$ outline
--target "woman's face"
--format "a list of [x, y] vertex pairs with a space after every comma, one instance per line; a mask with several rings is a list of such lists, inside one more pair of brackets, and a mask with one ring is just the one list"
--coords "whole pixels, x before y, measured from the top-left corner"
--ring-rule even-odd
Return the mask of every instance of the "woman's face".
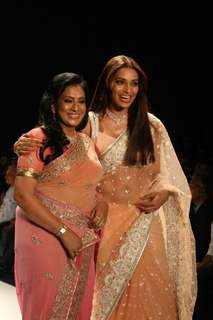
[[60, 121], [61, 124], [63, 129], [74, 129], [82, 120], [85, 114], [86, 110], [86, 100], [85, 93], [83, 89], [80, 85], [69, 85], [64, 91], [60, 97], [57, 102], [57, 110]]
[[139, 89], [139, 77], [137, 71], [131, 68], [120, 68], [116, 73], [111, 83], [111, 108], [120, 109], [128, 109], [132, 104], [138, 93]]

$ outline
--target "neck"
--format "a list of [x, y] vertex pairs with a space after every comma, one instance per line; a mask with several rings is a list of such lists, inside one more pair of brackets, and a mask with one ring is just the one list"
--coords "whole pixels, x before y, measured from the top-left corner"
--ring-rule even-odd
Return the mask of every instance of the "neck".
[[75, 129], [70, 130], [70, 129], [68, 130], [63, 130], [66, 137], [69, 142], [72, 143], [77, 139], [75, 139], [77, 136], [77, 131], [76, 133]]
[[76, 135], [76, 131], [75, 128], [70, 127], [72, 128], [68, 127], [70, 128], [67, 127], [63, 127], [63, 131], [66, 136], [70, 136], [71, 137]]

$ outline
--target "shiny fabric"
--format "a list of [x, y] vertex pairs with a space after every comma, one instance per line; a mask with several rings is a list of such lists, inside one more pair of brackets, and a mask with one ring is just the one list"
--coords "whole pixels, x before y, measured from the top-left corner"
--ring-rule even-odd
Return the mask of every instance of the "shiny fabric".
[[[16, 289], [19, 302], [24, 320], [72, 320], [89, 320], [91, 311], [95, 272], [94, 261], [94, 248], [100, 237], [87, 225], [90, 220], [90, 213], [97, 201], [96, 194], [96, 187], [103, 171], [94, 149], [94, 145], [89, 137], [79, 133], [75, 142], [68, 147], [62, 155], [45, 166], [40, 160], [37, 151], [27, 156], [21, 156], [18, 161], [18, 167], [17, 174], [25, 175], [31, 177], [37, 177], [38, 181], [36, 195], [41, 202], [55, 215], [59, 217], [74, 232], [82, 238], [83, 249], [74, 261], [70, 259], [60, 241], [57, 237], [29, 221], [26, 214], [18, 207], [17, 211], [15, 245], [15, 259]], [[41, 129], [37, 128], [30, 131], [35, 137], [44, 138]]]
[[[138, 165], [130, 167], [122, 165], [127, 143], [127, 133], [123, 132], [116, 140], [100, 131], [98, 115], [90, 112], [90, 117], [92, 125], [92, 137], [96, 143], [96, 147], [100, 160], [105, 172], [104, 176], [99, 186], [99, 191], [109, 203], [108, 219], [103, 232], [97, 259], [97, 270], [92, 315], [91, 320], [191, 320], [196, 296], [196, 269], [194, 240], [188, 216], [191, 197], [190, 190], [165, 128], [159, 119], [151, 114], [149, 116], [155, 148], [156, 163], [144, 166]], [[141, 213], [133, 204], [138, 201], [139, 196], [161, 188], [170, 191], [170, 196], [166, 203], [157, 211], [149, 214]]]

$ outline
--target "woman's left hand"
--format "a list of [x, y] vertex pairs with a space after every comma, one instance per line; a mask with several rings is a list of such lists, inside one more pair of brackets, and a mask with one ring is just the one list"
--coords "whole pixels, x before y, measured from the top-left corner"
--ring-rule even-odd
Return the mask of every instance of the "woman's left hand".
[[135, 204], [135, 205], [140, 211], [149, 213], [157, 210], [166, 202], [169, 196], [169, 191], [165, 190], [159, 190], [161, 191], [156, 191], [146, 194], [146, 195], [139, 198], [140, 201], [136, 203]]
[[95, 208], [93, 210], [91, 216], [92, 216], [91, 221], [90, 227], [96, 229], [96, 230], [100, 230], [105, 224], [107, 219], [108, 208], [108, 204], [107, 203], [103, 201], [104, 202], [99, 202]]

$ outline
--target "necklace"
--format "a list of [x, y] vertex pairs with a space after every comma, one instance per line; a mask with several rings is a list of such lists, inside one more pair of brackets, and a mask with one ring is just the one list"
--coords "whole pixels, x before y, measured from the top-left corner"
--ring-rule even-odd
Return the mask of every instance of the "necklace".
[[110, 119], [117, 125], [120, 125], [126, 123], [128, 119], [128, 115], [126, 114], [124, 114], [120, 116], [114, 113], [108, 109], [106, 109], [106, 114], [109, 118]]

